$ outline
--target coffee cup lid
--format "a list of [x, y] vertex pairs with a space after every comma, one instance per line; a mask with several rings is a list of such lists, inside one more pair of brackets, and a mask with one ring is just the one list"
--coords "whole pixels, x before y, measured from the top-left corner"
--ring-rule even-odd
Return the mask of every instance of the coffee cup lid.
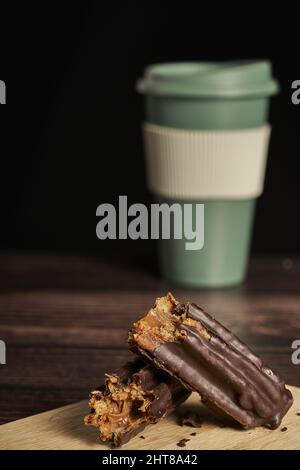
[[252, 61], [215, 62], [190, 62], [164, 63], [151, 65], [146, 68], [143, 78], [139, 79], [137, 83], [137, 90], [141, 93], [153, 95], [172, 96], [183, 96], [215, 98], [230, 98], [264, 96], [269, 96], [277, 93], [279, 89], [278, 82], [272, 77], [272, 68], [271, 63], [267, 60], [262, 60]]

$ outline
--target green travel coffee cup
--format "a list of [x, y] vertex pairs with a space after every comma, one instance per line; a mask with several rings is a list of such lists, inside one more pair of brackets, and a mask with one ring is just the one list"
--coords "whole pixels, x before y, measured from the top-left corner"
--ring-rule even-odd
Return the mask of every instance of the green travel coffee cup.
[[245, 279], [256, 199], [262, 193], [263, 189], [270, 128], [267, 121], [270, 96], [278, 92], [278, 85], [272, 76], [271, 64], [267, 61], [242, 61], [237, 62], [211, 63], [190, 62], [158, 64], [147, 67], [144, 76], [137, 83], [137, 90], [145, 95], [146, 121], [143, 127], [148, 187], [157, 202], [172, 204], [204, 204], [204, 247], [199, 250], [186, 250], [186, 239], [165, 239], [159, 241], [159, 259], [162, 275], [169, 280], [182, 285], [207, 288], [222, 287], [238, 284]]

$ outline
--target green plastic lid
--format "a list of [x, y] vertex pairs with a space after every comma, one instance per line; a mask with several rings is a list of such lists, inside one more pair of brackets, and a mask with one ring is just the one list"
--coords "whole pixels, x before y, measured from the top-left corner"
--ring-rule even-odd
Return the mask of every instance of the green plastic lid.
[[264, 96], [269, 96], [278, 92], [279, 88], [278, 83], [272, 76], [272, 70], [271, 63], [266, 60], [260, 60], [258, 61], [241, 61], [212, 63], [204, 62], [184, 62], [155, 64], [150, 66], [145, 69], [144, 77], [137, 81], [137, 90], [142, 93], [153, 95], [174, 96], [185, 96], [226, 98]]

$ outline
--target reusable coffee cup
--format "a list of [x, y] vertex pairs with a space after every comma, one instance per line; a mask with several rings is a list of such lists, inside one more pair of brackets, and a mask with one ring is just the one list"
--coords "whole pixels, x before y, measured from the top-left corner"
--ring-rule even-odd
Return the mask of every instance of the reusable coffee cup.
[[167, 279], [182, 285], [207, 288], [231, 286], [245, 279], [256, 199], [262, 193], [263, 189], [270, 129], [267, 119], [270, 96], [278, 92], [278, 84], [272, 77], [271, 64], [267, 61], [240, 61], [238, 62], [210, 63], [192, 62], [156, 64], [146, 68], [144, 76], [137, 83], [137, 90], [145, 95], [146, 121], [143, 126], [147, 179], [148, 186], [157, 202], [172, 204], [204, 204], [204, 247], [199, 250], [187, 250], [185, 238], [159, 240], [159, 258], [162, 275]]

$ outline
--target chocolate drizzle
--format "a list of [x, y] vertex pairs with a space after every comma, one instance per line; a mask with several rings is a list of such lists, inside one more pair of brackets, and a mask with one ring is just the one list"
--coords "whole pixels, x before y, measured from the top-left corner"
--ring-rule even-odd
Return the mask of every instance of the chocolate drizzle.
[[[235, 420], [245, 428], [250, 428], [261, 425], [267, 426], [273, 429], [279, 426], [283, 417], [293, 403], [291, 392], [287, 390], [283, 381], [278, 375], [263, 364], [262, 360], [231, 332], [198, 306], [189, 304], [177, 304], [172, 313], [179, 316], [176, 326], [177, 330], [184, 333], [172, 342], [164, 341], [152, 350], [147, 350], [140, 345], [138, 335], [134, 336], [133, 347], [137, 348], [138, 352], [149, 359], [158, 367], [177, 379], [190, 390], [197, 391], [206, 405]], [[193, 319], [194, 323], [189, 323], [189, 319]], [[205, 328], [206, 334], [200, 329]]]

